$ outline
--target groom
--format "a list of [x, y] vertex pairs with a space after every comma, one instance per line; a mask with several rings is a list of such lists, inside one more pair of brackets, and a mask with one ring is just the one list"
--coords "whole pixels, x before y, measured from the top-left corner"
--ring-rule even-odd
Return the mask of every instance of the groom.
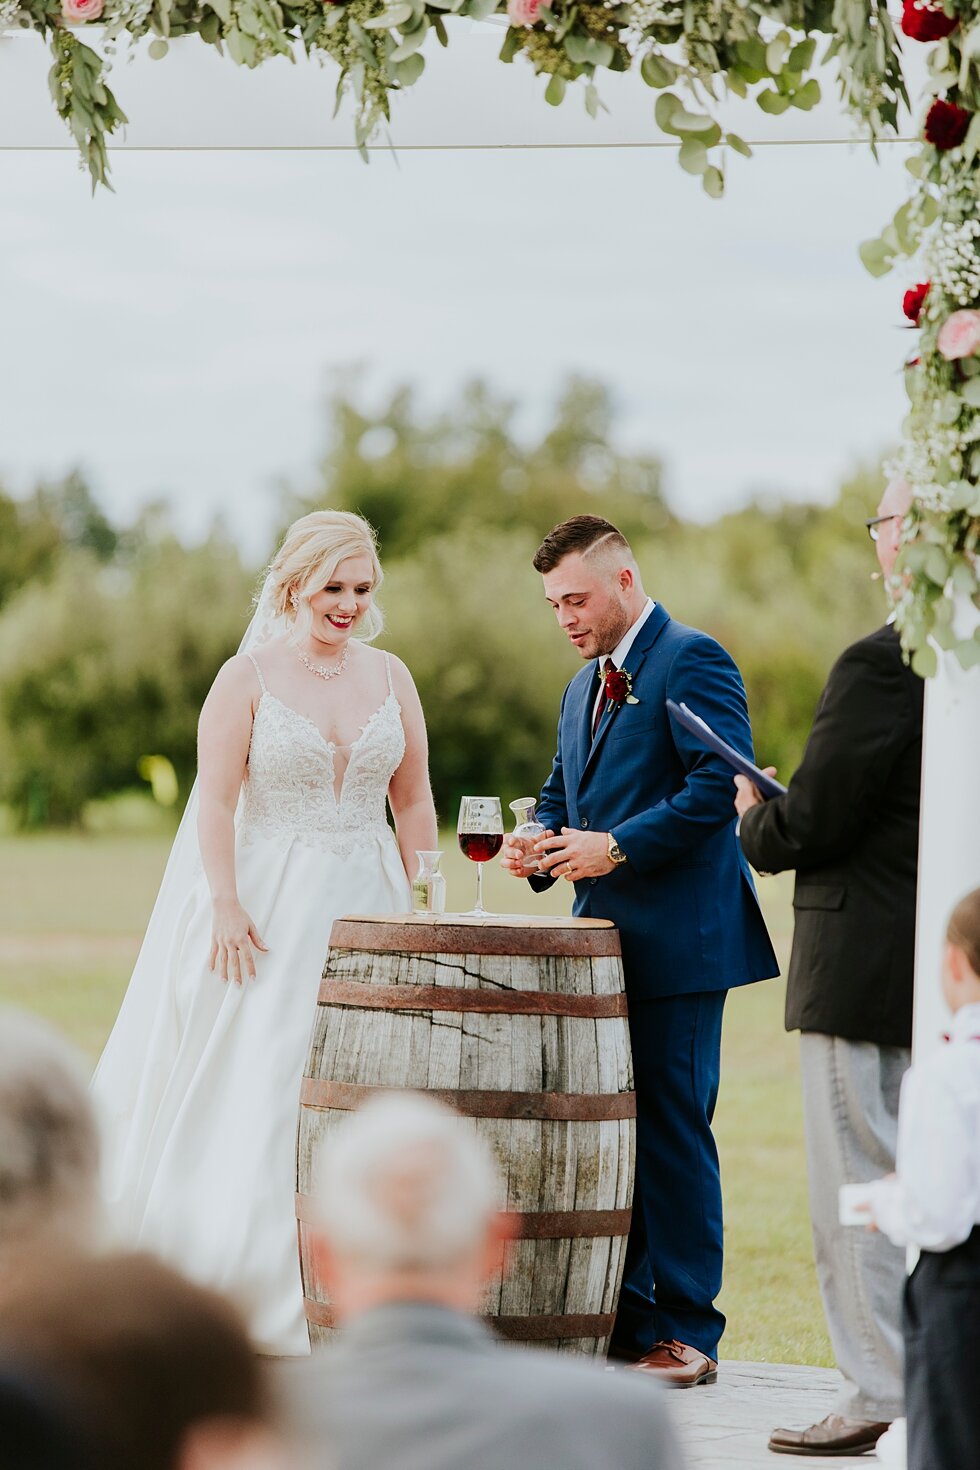
[[[728, 989], [775, 975], [778, 969], [746, 862], [734, 833], [731, 770], [670, 718], [665, 701], [686, 702], [732, 745], [751, 756], [751, 736], [742, 679], [730, 656], [709, 636], [673, 621], [664, 608], [647, 597], [630, 546], [614, 525], [596, 516], [576, 516], [551, 530], [533, 559], [560, 626], [588, 665], [572, 679], [562, 700], [556, 758], [541, 798], [538, 818], [555, 834], [538, 841], [544, 872], [528, 879], [540, 892], [558, 878], [575, 883], [575, 914], [613, 920], [620, 929], [637, 1093], [637, 1168], [632, 1227], [610, 1355], [635, 1364], [671, 1387], [714, 1381], [724, 1317], [713, 1304], [722, 1280], [722, 1207], [718, 1155], [710, 1127], [718, 1090], [723, 1006]], [[503, 863], [516, 876], [529, 876], [520, 844], [506, 840]]]

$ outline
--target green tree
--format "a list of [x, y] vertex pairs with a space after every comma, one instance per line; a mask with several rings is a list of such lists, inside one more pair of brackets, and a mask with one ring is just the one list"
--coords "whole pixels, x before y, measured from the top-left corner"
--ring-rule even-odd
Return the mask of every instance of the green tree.
[[28, 498], [16, 499], [0, 489], [0, 609], [20, 587], [51, 574], [63, 552], [70, 549], [88, 550], [102, 562], [111, 560], [120, 549], [122, 539], [98, 505], [84, 477], [73, 469], [60, 481], [39, 486]]
[[387, 623], [381, 642], [403, 658], [413, 673], [426, 715], [434, 790], [441, 819], [454, 822], [460, 794], [485, 790], [511, 797], [535, 793], [548, 769], [553, 748], [561, 692], [580, 662], [558, 630], [530, 562], [538, 540], [526, 531], [477, 531], [468, 528], [424, 543], [416, 555], [392, 565], [382, 593]]
[[377, 528], [386, 562], [414, 553], [429, 539], [464, 529], [526, 528], [536, 542], [574, 506], [581, 512], [605, 515], [633, 537], [667, 526], [671, 518], [663, 499], [661, 466], [655, 458], [622, 456], [609, 448], [615, 412], [608, 390], [597, 384], [572, 378], [561, 395], [551, 424], [530, 445], [521, 444], [515, 428], [515, 405], [479, 382], [468, 384], [448, 411], [423, 417], [409, 388], [397, 388], [381, 408], [371, 413], [343, 394], [330, 405], [327, 452], [321, 468], [321, 485], [295, 505], [295, 514], [326, 506], [359, 511]]
[[32, 584], [13, 598], [0, 621], [0, 793], [23, 826], [76, 822], [89, 799], [140, 784], [137, 769], [140, 756], [162, 753], [173, 763], [185, 795], [194, 775], [197, 714], [219, 665], [235, 650], [248, 617], [253, 582], [233, 548], [216, 540], [188, 549], [170, 536], [141, 546], [125, 565], [102, 565], [91, 549], [64, 551], [49, 581]]
[[[562, 688], [581, 664], [554, 623], [530, 560], [543, 533], [569, 514], [590, 510], [612, 518], [633, 541], [648, 589], [677, 619], [706, 629], [729, 649], [745, 676], [758, 756], [788, 777], [798, 762], [830, 664], [845, 645], [883, 620], [883, 591], [869, 579], [876, 563], [862, 524], [877, 502], [881, 477], [871, 468], [857, 471], [831, 506], [760, 501], [708, 525], [691, 524], [667, 513], [658, 460], [615, 452], [614, 404], [601, 386], [577, 379], [567, 384], [549, 425], [528, 444], [517, 435], [514, 404], [476, 383], [442, 414], [422, 414], [408, 389], [399, 389], [376, 414], [360, 409], [349, 395], [336, 399], [321, 491], [294, 511], [328, 504], [365, 513], [381, 531], [387, 578], [382, 597], [389, 623], [381, 642], [403, 656], [415, 675], [427, 716], [434, 787], [443, 819], [453, 820], [461, 793], [485, 788], [509, 798], [536, 791], [549, 767]], [[77, 821], [87, 801], [137, 784], [140, 757], [163, 754], [174, 764], [183, 794], [193, 780], [198, 711], [218, 668], [240, 641], [256, 579], [222, 533], [191, 549], [181, 544], [157, 506], [130, 529], [113, 526], [78, 473], [18, 501], [0, 492], [0, 795], [24, 825]]]
[[843, 648], [884, 621], [886, 606], [881, 586], [870, 579], [877, 566], [862, 520], [873, 513], [881, 489], [880, 473], [862, 468], [845, 483], [835, 503], [825, 507], [795, 502], [756, 503], [704, 527], [678, 522], [664, 535], [641, 545], [640, 554], [651, 590], [675, 616], [712, 634], [730, 651], [744, 674], [757, 753], [762, 764], [776, 764], [785, 780], [798, 763], [829, 668]]
[[56, 520], [49, 513], [39, 514], [37, 504], [25, 503], [0, 490], [0, 609], [18, 589], [35, 579], [47, 576], [55, 564], [62, 546], [61, 532]]

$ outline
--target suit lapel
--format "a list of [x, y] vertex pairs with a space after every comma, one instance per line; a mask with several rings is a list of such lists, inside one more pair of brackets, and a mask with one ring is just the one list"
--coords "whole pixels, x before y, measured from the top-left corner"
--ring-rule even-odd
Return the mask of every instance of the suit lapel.
[[575, 757], [574, 772], [576, 787], [580, 782], [589, 756], [592, 715], [597, 682], [596, 670], [597, 665], [594, 661], [589, 667], [589, 679], [579, 677], [570, 697], [566, 715], [573, 732]]
[[[633, 678], [634, 691], [637, 686], [637, 677], [647, 656], [670, 619], [665, 609], [658, 603], [637, 636], [625, 660], [624, 666]], [[619, 715], [622, 705], [603, 710], [595, 738], [588, 749], [581, 770], [580, 784], [596, 759], [607, 734]], [[591, 731], [591, 717], [592, 701], [589, 702], [590, 722], [586, 733], [588, 738]], [[590, 685], [594, 699], [595, 687]]]

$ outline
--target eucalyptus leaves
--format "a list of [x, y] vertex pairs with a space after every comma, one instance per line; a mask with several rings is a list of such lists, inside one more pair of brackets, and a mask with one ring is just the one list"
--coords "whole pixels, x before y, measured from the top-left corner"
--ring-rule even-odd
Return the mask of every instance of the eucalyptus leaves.
[[[750, 156], [751, 150], [737, 134], [724, 130], [717, 119], [717, 104], [728, 97], [753, 98], [762, 112], [776, 117], [793, 108], [809, 112], [821, 99], [820, 83], [813, 72], [818, 61], [836, 61], [841, 96], [874, 137], [897, 123], [899, 101], [906, 100], [894, 32], [885, 5], [877, 0], [784, 0], [780, 3], [728, 0], [675, 3], [671, 0], [637, 0], [631, 7], [630, 30], [643, 81], [662, 92], [655, 108], [655, 120], [661, 131], [678, 137], [680, 166], [701, 177], [704, 190], [714, 198], [724, 193], [726, 149]], [[830, 38], [818, 57], [819, 37]], [[687, 96], [683, 101], [672, 88], [679, 86]]]
[[150, 54], [162, 59], [171, 37], [193, 34], [224, 52], [236, 64], [253, 68], [275, 55], [292, 55], [299, 44], [310, 54], [332, 59], [339, 66], [338, 97], [350, 91], [356, 103], [356, 141], [363, 150], [390, 114], [390, 94], [418, 83], [426, 67], [423, 47], [432, 34], [445, 47], [457, 16], [483, 20], [496, 13], [509, 18], [499, 59], [528, 62], [545, 81], [544, 100], [558, 106], [573, 88], [594, 117], [602, 106], [601, 74], [635, 69], [659, 93], [651, 120], [665, 134], [678, 140], [678, 159], [713, 198], [724, 193], [726, 161], [731, 150], [749, 156], [749, 146], [717, 120], [718, 105], [728, 97], [751, 98], [768, 115], [812, 108], [821, 98], [815, 71], [821, 37], [823, 58], [836, 59], [842, 97], [874, 135], [894, 125], [904, 92], [894, 35], [884, 0], [588, 0], [350, 0], [4, 0], [4, 21], [39, 31], [50, 38], [59, 73], [52, 83], [58, 108], [76, 137], [94, 183], [107, 183], [105, 140], [124, 118], [109, 89], [99, 54], [82, 41], [78, 27], [98, 19], [111, 46], [121, 37], [151, 37]]

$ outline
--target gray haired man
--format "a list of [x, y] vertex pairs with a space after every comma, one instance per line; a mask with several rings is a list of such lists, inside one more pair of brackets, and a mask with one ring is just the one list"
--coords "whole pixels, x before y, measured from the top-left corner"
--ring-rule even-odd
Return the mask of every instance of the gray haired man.
[[97, 1124], [89, 1098], [84, 1066], [72, 1047], [50, 1026], [36, 1018], [8, 1009], [0, 1009], [0, 1284], [13, 1278], [22, 1259], [43, 1252], [89, 1251], [95, 1244], [100, 1229], [99, 1182], [99, 1144]]
[[683, 1470], [684, 1459], [657, 1385], [638, 1377], [607, 1374], [594, 1366], [499, 1344], [477, 1316], [487, 1279], [500, 1265], [508, 1231], [498, 1208], [502, 1184], [490, 1151], [468, 1123], [422, 1095], [393, 1095], [375, 1101], [330, 1136], [323, 1153], [318, 1192], [320, 1216], [319, 1266], [343, 1330], [327, 1349], [283, 1375], [317, 1464], [335, 1470], [508, 1470], [523, 1464], [538, 1470]]
[[[786, 991], [786, 1028], [801, 1031], [800, 1061], [815, 1262], [829, 1333], [842, 1380], [833, 1412], [815, 1425], [774, 1429], [768, 1445], [774, 1453], [819, 1457], [865, 1453], [903, 1411], [901, 1307], [906, 1258], [886, 1237], [841, 1226], [838, 1216], [839, 1186], [871, 1180], [895, 1169], [900, 1084], [910, 1060], [922, 746], [923, 683], [906, 664], [892, 619], [844, 651], [830, 673], [802, 759], [785, 793], [765, 802], [746, 777], [736, 777], [740, 838], [745, 854], [760, 871], [796, 870], [794, 935]], [[913, 496], [908, 484], [895, 480], [886, 487], [875, 516], [867, 523], [887, 591], [893, 596], [901, 527]]]

